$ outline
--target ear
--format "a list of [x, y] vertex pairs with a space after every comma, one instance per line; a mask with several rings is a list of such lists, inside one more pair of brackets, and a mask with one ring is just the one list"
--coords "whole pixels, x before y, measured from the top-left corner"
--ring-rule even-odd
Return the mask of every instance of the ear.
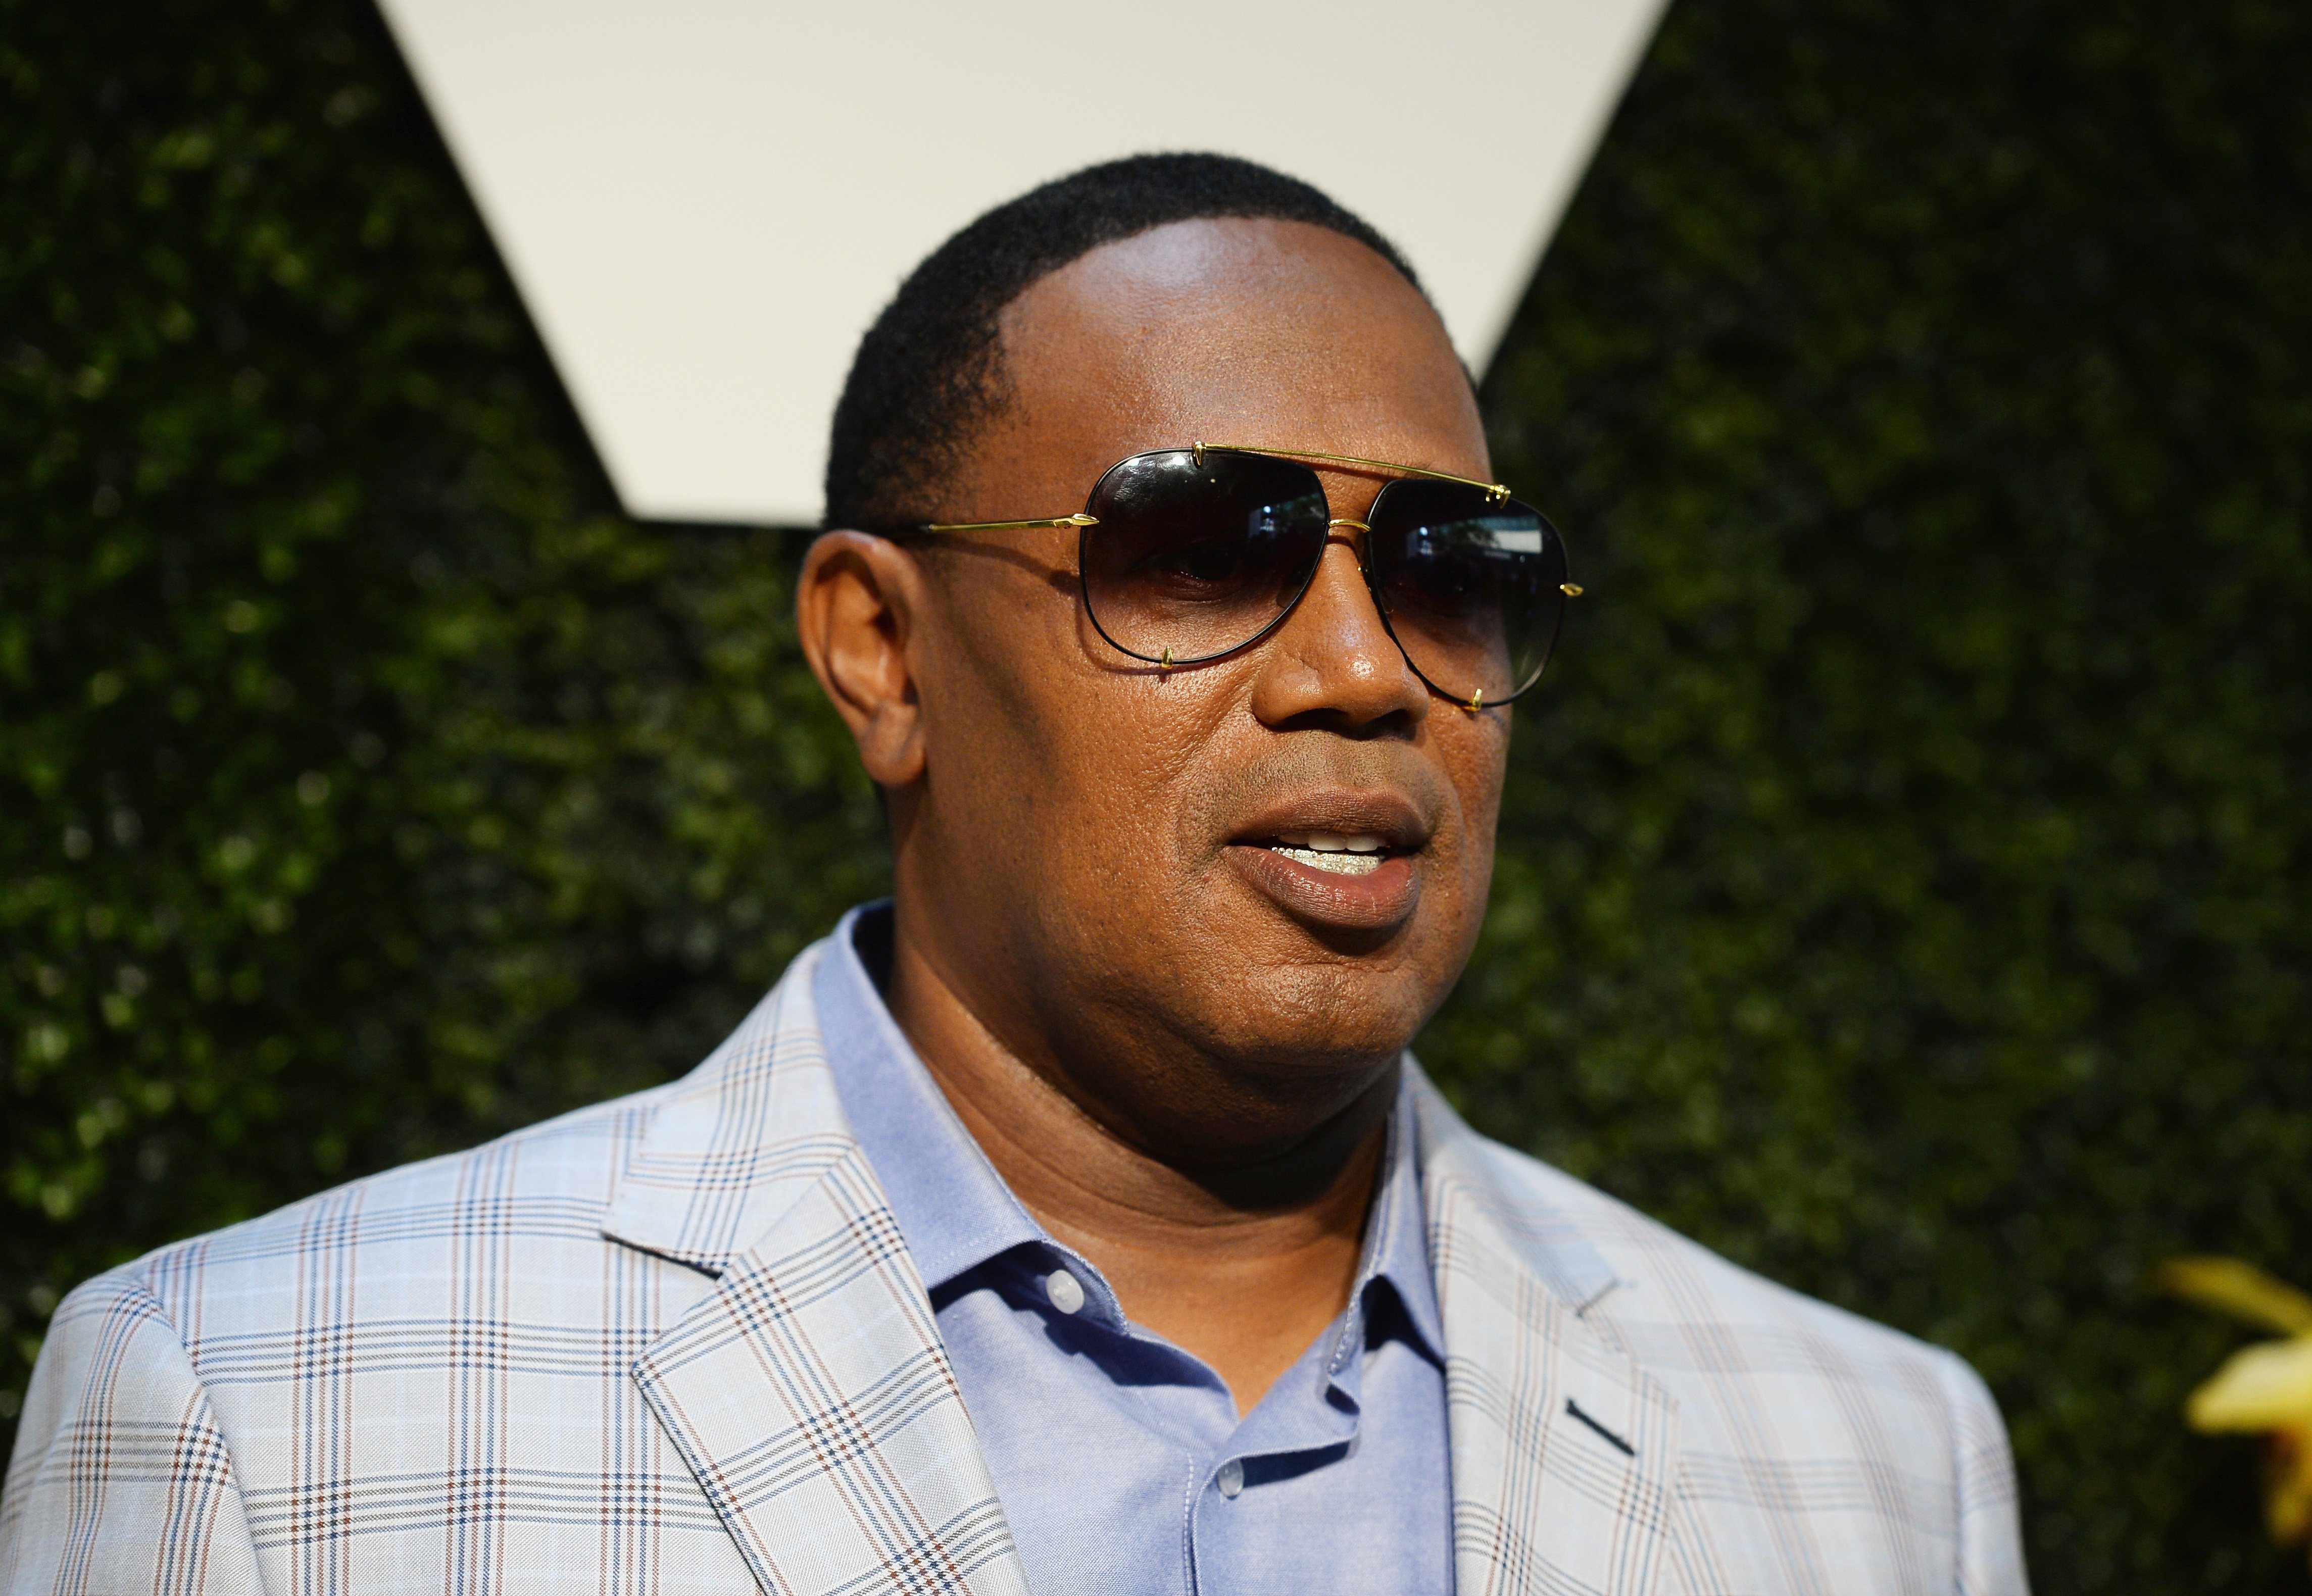
[[797, 583], [797, 621], [801, 645], [813, 672], [852, 732], [869, 776], [885, 788], [907, 787], [922, 776], [924, 761], [923, 712], [908, 658], [910, 636], [929, 596], [919, 566], [904, 550], [887, 539], [855, 531], [836, 531], [819, 536], [806, 555]]

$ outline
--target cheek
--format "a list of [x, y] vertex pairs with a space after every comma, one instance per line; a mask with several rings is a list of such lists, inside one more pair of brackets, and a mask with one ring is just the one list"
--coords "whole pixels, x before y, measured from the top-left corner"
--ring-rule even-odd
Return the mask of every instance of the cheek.
[[1153, 714], [1131, 690], [1103, 695], [1082, 717], [1064, 747], [1049, 750], [1052, 785], [1037, 846], [1017, 864], [1015, 879], [995, 888], [1017, 899], [1027, 882], [1023, 908], [1037, 927], [1035, 964], [1046, 993], [1064, 988], [1134, 1009], [1166, 1006], [1149, 984], [1169, 987], [1197, 962], [1180, 940], [1208, 922], [1195, 863], [1185, 851], [1178, 820], [1192, 754], [1183, 744], [1178, 714]]
[[1476, 921], [1482, 916], [1489, 889], [1510, 737], [1509, 718], [1505, 711], [1480, 718], [1448, 710], [1453, 718], [1439, 728], [1436, 736], [1440, 761], [1456, 795], [1459, 833], [1451, 871], [1458, 911], [1467, 919], [1464, 935], [1474, 940]]
[[1511, 732], [1508, 715], [1505, 711], [1486, 725], [1465, 758], [1452, 764], [1453, 777], [1475, 837], [1482, 840], [1484, 854], [1490, 860], [1505, 778]]
[[1002, 901], [1003, 885], [1041, 867], [1076, 823], [1071, 812], [1082, 792], [1077, 756], [1082, 722], [1066, 683], [1031, 665], [1047, 649], [1043, 619], [1020, 594], [981, 594], [976, 567], [943, 574], [951, 586], [915, 671], [924, 742], [924, 841], [927, 868], [985, 908]]
[[1211, 780], [1219, 726], [1235, 706], [1222, 682], [1182, 672], [1168, 678], [1137, 677], [1114, 681], [1094, 696], [1077, 774], [1087, 789], [1100, 794], [1098, 852], [1104, 870], [1134, 882], [1143, 905], [1160, 911], [1180, 909], [1177, 898], [1206, 848], [1198, 796]]
[[933, 730], [932, 783], [945, 774], [956, 790], [940, 802], [965, 829], [1002, 838], [980, 868], [1002, 873], [985, 887], [1001, 897], [1025, 900], [1029, 913], [1081, 951], [1089, 943], [1144, 944], [1152, 918], [1181, 914], [1186, 859], [1181, 820], [1228, 698], [1218, 673], [1180, 672], [1163, 678], [1081, 647], [1068, 619], [1015, 610], [1006, 636], [986, 636], [960, 649], [952, 687], [925, 688]]

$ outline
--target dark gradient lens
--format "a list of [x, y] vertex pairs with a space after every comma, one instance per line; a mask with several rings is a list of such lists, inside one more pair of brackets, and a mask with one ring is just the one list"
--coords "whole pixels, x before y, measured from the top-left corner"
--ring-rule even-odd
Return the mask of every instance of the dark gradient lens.
[[1325, 548], [1329, 514], [1320, 481], [1306, 466], [1271, 458], [1208, 452], [1200, 465], [1188, 449], [1137, 455], [1113, 467], [1097, 484], [1087, 509], [1098, 523], [1084, 530], [1080, 548], [1083, 592], [1093, 622], [1107, 639], [1125, 653], [1153, 662], [1189, 663], [1241, 648], [1274, 625], [1299, 598]]
[[1518, 500], [1495, 501], [1484, 489], [1449, 483], [1403, 479], [1388, 485], [1370, 511], [1370, 565], [1378, 596], [1407, 660], [1433, 688], [1459, 701], [1506, 702], [1533, 685], [1547, 662], [1565, 609], [1567, 569], [1563, 544], [1546, 517]]

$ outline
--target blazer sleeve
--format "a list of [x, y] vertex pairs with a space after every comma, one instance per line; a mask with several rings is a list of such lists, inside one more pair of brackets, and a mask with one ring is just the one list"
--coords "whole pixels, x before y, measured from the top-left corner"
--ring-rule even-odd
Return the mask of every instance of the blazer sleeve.
[[33, 1372], [0, 1508], [0, 1596], [104, 1596], [127, 1592], [209, 1596], [262, 1592], [256, 1550], [223, 1436], [187, 1351], [162, 1302], [131, 1275], [119, 1271], [87, 1283], [60, 1304]]
[[1944, 1383], [1952, 1419], [1959, 1548], [1956, 1596], [2027, 1596], [2028, 1587], [2021, 1542], [2017, 1482], [2005, 1429], [1993, 1397], [1972, 1367], [1955, 1355], [1944, 1354]]

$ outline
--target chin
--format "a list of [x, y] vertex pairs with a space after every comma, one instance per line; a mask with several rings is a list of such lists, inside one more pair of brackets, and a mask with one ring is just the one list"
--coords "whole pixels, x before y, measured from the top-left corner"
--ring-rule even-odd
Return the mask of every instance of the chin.
[[1203, 1039], [1211, 1056], [1255, 1075], [1299, 1077], [1336, 1073], [1362, 1074], [1392, 1060], [1407, 1048], [1443, 995], [1395, 960], [1373, 969], [1337, 960], [1312, 963], [1294, 961], [1210, 972], [1207, 981], [1183, 984], [1180, 994], [1201, 987], [1207, 996], [1192, 1025], [1181, 1028]]

